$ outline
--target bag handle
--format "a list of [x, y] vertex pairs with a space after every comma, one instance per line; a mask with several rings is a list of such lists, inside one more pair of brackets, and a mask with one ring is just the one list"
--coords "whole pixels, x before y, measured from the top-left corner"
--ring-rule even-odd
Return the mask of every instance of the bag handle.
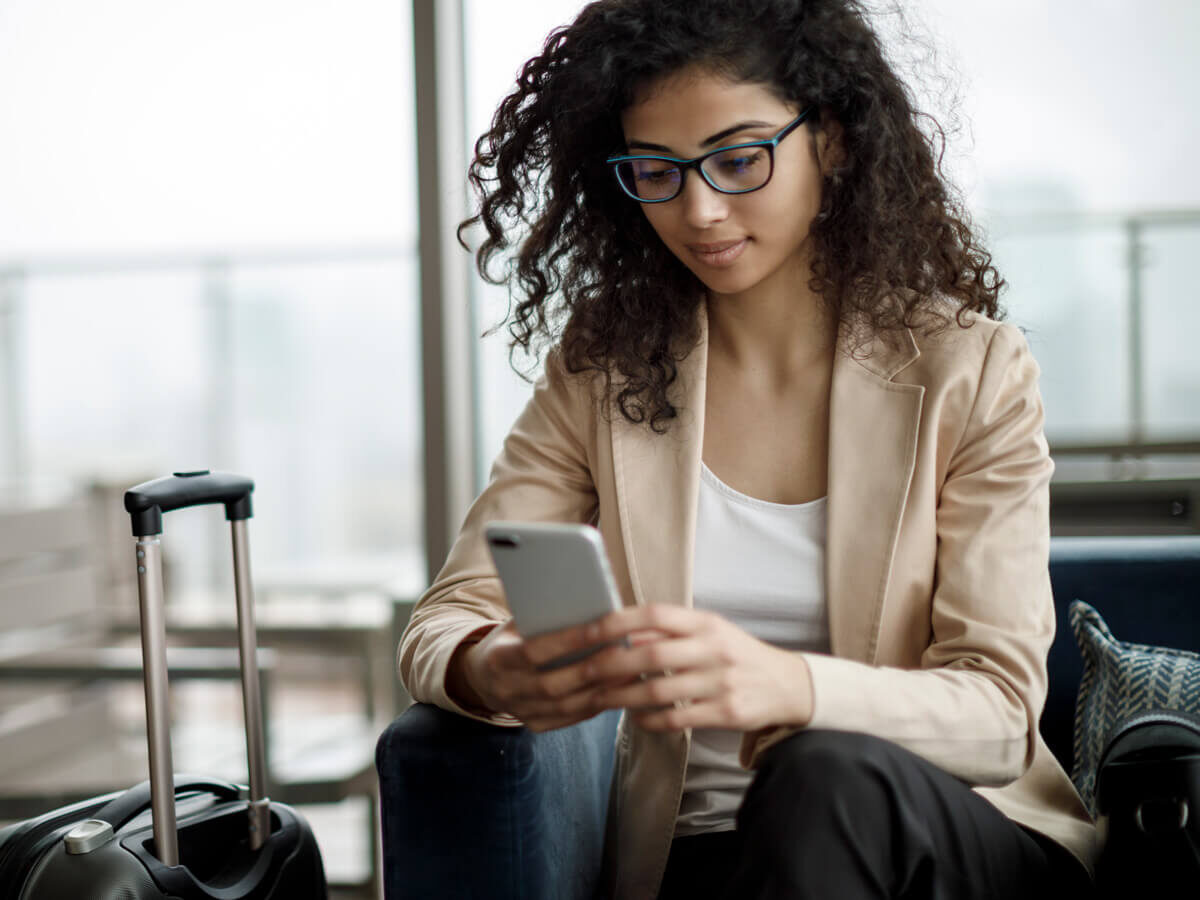
[[[151, 806], [151, 784], [147, 781], [134, 786], [115, 798], [99, 810], [92, 814], [91, 818], [108, 822], [115, 832]], [[208, 791], [225, 800], [236, 800], [239, 796], [239, 788], [231, 783], [196, 776], [180, 775], [174, 778], [174, 790], [176, 794], [188, 791], [202, 790]]]
[[179, 858], [169, 721], [168, 676], [166, 657], [166, 632], [160, 538], [163, 512], [191, 506], [223, 504], [231, 524], [240, 663], [249, 775], [248, 832], [250, 849], [258, 850], [268, 838], [270, 825], [265, 738], [250, 571], [246, 520], [251, 516], [250, 495], [254, 488], [253, 480], [242, 476], [205, 471], [183, 472], [135, 486], [125, 493], [125, 508], [131, 515], [136, 548], [150, 771], [150, 803], [157, 857], [165, 866], [178, 866]]
[[133, 535], [137, 537], [162, 534], [162, 513], [182, 508], [201, 505], [225, 504], [227, 519], [232, 522], [252, 517], [250, 497], [255, 485], [251, 479], [234, 474], [200, 470], [182, 472], [143, 483], [127, 490], [124, 496], [125, 510], [131, 514]]

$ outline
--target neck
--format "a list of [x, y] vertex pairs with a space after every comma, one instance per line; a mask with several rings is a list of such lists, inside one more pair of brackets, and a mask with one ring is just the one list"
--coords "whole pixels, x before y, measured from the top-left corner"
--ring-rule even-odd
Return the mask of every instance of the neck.
[[802, 273], [793, 273], [787, 278], [774, 278], [740, 294], [709, 294], [707, 306], [709, 334], [709, 355], [719, 354], [725, 361], [748, 374], [754, 374], [775, 383], [787, 383], [799, 372], [810, 370], [815, 365], [825, 365], [832, 359], [837, 331], [837, 324], [808, 284], [811, 274], [806, 265]]

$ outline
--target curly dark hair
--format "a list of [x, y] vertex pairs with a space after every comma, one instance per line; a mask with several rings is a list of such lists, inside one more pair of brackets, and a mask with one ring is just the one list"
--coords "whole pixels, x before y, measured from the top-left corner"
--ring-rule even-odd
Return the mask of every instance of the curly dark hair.
[[[667, 396], [680, 360], [696, 345], [696, 309], [704, 294], [702, 284], [659, 239], [638, 205], [620, 191], [605, 158], [625, 148], [620, 116], [644, 85], [687, 67], [699, 66], [737, 82], [761, 83], [798, 108], [813, 106], [842, 125], [843, 162], [824, 179], [820, 211], [810, 230], [814, 262], [811, 287], [839, 322], [854, 322], [860, 335], [908, 327], [932, 332], [963, 321], [968, 310], [1000, 318], [998, 296], [1003, 283], [941, 168], [946, 136], [939, 122], [919, 110], [887, 59], [862, 2], [847, 0], [597, 0], [583, 9], [574, 22], [551, 33], [541, 54], [528, 61], [477, 144], [468, 177], [481, 199], [479, 212], [459, 225], [459, 236], [479, 222], [487, 232], [475, 259], [484, 280], [507, 285], [518, 300], [498, 327], [508, 324], [511, 361], [518, 347], [533, 355], [554, 344], [568, 372], [599, 372], [606, 396], [627, 420], [663, 432], [677, 412]], [[490, 271], [497, 258], [507, 263], [499, 274]]]

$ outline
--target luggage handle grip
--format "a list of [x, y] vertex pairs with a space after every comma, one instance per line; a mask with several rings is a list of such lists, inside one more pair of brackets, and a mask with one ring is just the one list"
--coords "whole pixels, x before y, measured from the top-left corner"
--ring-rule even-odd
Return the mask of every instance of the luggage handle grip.
[[254, 482], [247, 477], [226, 473], [201, 470], [192, 472], [178, 472], [166, 477], [142, 483], [126, 491], [124, 497], [125, 510], [130, 513], [133, 535], [137, 537], [161, 534], [162, 530], [162, 514], [180, 508], [203, 505], [224, 504], [227, 518], [230, 522], [251, 518], [252, 512], [250, 496], [254, 488]]
[[[115, 798], [94, 814], [92, 818], [109, 823], [115, 832], [137, 816], [151, 808], [151, 781], [146, 781], [132, 787]], [[238, 800], [241, 795], [238, 787], [230, 783], [201, 777], [179, 774], [174, 777], [174, 792], [179, 792], [204, 789], [226, 800]]]

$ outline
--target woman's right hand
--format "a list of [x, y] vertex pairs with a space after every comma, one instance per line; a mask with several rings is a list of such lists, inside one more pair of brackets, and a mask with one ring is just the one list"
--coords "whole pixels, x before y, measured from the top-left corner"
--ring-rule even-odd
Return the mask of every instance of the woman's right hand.
[[519, 719], [533, 731], [546, 731], [571, 725], [589, 718], [597, 712], [592, 702], [599, 689], [613, 686], [586, 680], [583, 662], [547, 671], [539, 671], [538, 666], [567, 652], [566, 641], [571, 640], [565, 632], [545, 634], [528, 641], [523, 640], [510, 620], [507, 624], [495, 626], [478, 640], [469, 637], [454, 653], [447, 672], [447, 689], [453, 699], [465, 708], [490, 713], [508, 713]]

